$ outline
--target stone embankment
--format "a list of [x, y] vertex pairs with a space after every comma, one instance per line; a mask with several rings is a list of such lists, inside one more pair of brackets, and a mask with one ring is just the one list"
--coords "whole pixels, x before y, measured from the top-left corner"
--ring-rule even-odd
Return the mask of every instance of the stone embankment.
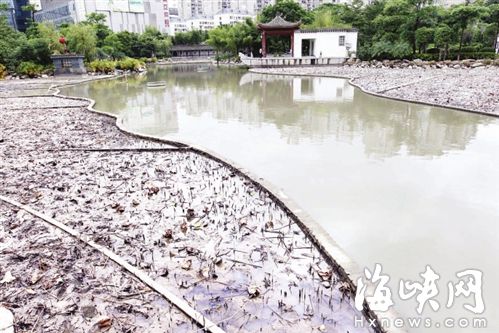
[[[370, 332], [370, 328], [354, 328], [354, 317], [363, 316], [353, 306], [351, 282], [334, 261], [323, 252], [297, 220], [267, 191], [235, 169], [217, 160], [189, 149], [175, 147], [134, 137], [119, 131], [114, 119], [86, 111], [85, 102], [57, 97], [12, 97], [22, 91], [22, 84], [0, 83], [0, 91], [4, 97], [0, 104], [0, 195], [26, 205], [72, 228], [89, 240], [111, 251], [141, 272], [168, 289], [226, 332]], [[0, 199], [0, 297], [2, 305], [14, 314], [16, 332], [102, 332], [202, 332], [200, 328], [173, 304], [104, 256], [43, 220]], [[28, 80], [31, 95], [51, 82]]]
[[268, 68], [251, 69], [257, 73], [277, 74], [336, 77], [349, 78], [350, 82], [365, 91], [379, 96], [416, 102], [438, 106], [448, 107], [499, 116], [499, 63], [497, 59], [494, 64], [483, 61], [464, 60], [459, 62], [454, 61], [435, 63], [436, 62], [413, 61], [390, 61], [354, 62], [340, 66], [335, 66]]
[[407, 59], [401, 60], [385, 60], [381, 61], [377, 60], [367, 61], [362, 61], [358, 59], [356, 60], [350, 60], [345, 63], [346, 66], [350, 66], [364, 68], [423, 68], [427, 69], [431, 68], [435, 69], [450, 68], [456, 69], [465, 68], [490, 67], [494, 66], [499, 67], [499, 59], [482, 59], [476, 60], [472, 59], [458, 60], [432, 61], [424, 61], [420, 59], [408, 60]]

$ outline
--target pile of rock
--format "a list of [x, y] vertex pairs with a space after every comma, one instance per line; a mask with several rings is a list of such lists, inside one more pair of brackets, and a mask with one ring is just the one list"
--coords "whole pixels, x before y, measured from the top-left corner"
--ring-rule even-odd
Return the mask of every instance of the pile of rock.
[[435, 68], [433, 69], [452, 68], [456, 69], [465, 68], [474, 68], [488, 66], [499, 66], [499, 59], [481, 59], [477, 60], [473, 59], [457, 60], [433, 61], [424, 61], [420, 59], [409, 60], [405, 59], [401, 60], [381, 60], [362, 61], [359, 59], [351, 59], [346, 62], [344, 66], [366, 68], [411, 68], [409, 69], [418, 68]]

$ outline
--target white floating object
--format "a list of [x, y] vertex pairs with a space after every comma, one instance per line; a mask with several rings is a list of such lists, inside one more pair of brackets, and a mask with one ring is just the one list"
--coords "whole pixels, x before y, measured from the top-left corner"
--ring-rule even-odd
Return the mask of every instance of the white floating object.
[[12, 274], [11, 271], [7, 271], [4, 276], [2, 280], [1, 279], [0, 284], [7, 283], [9, 283], [15, 280], [15, 278]]
[[14, 316], [11, 311], [4, 307], [0, 307], [0, 333], [14, 333]]
[[146, 84], [148, 88], [149, 87], [159, 87], [166, 86], [166, 81], [152, 81], [154, 82], [149, 82]]

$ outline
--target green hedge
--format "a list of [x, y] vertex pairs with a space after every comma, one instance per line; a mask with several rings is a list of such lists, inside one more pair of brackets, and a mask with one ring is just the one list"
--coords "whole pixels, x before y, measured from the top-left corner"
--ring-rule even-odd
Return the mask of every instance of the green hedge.
[[114, 61], [108, 60], [95, 60], [91, 62], [87, 65], [89, 71], [100, 73], [104, 73], [106, 74], [114, 72], [116, 65]]
[[43, 66], [30, 61], [25, 61], [27, 62], [21, 62], [17, 68], [17, 73], [21, 75], [25, 75], [31, 78], [33, 78], [41, 75], [43, 70], [44, 70]]
[[143, 67], [144, 63], [141, 61], [136, 59], [130, 58], [125, 58], [123, 59], [118, 61], [116, 65], [117, 70], [118, 69], [125, 70], [136, 71]]
[[[493, 59], [497, 58], [497, 55], [493, 52], [475, 52], [471, 53], [461, 53], [461, 57], [460, 58], [461, 60], [468, 59]], [[417, 54], [416, 57], [422, 60], [429, 61], [437, 61], [439, 60], [439, 56], [438, 52], [437, 54], [423, 53], [425, 54]], [[449, 53], [446, 58], [445, 60], [457, 60], [457, 53]]]

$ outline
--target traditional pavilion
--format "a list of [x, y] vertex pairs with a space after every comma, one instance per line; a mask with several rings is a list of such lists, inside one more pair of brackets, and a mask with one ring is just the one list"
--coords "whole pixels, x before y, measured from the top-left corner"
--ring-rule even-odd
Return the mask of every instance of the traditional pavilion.
[[[333, 28], [315, 29], [300, 29], [301, 22], [288, 22], [280, 16], [276, 16], [271, 22], [258, 24], [258, 28], [261, 32], [262, 36], [261, 58], [248, 57], [242, 54], [240, 56], [242, 62], [251, 67], [293, 66], [308, 65], [325, 65], [340, 64], [349, 59], [356, 57], [357, 45], [357, 37], [358, 31], [355, 29]], [[267, 45], [267, 36], [290, 36], [291, 47], [290, 54], [283, 56], [269, 56], [269, 51]]]
[[268, 23], [259, 23], [258, 27], [262, 32], [262, 56], [265, 57], [267, 56], [267, 36], [290, 36], [291, 44], [291, 52], [293, 57], [294, 41], [294, 34], [295, 30], [299, 29], [302, 21], [296, 22], [288, 22], [278, 15], [273, 20]]

